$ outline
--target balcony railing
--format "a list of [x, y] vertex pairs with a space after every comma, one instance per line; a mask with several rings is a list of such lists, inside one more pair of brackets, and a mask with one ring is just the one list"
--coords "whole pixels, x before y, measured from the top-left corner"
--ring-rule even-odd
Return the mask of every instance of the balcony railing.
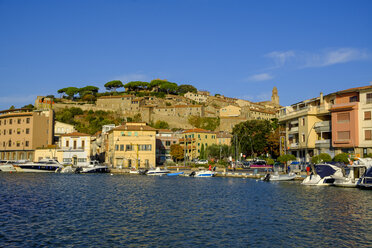
[[290, 148], [298, 148], [299, 144], [297, 143], [292, 143], [291, 145], [290, 143]]
[[315, 144], [330, 144], [330, 139], [326, 139], [322, 140], [317, 140], [316, 139]]
[[320, 127], [326, 127], [331, 125], [331, 122], [329, 121], [323, 121], [315, 123], [315, 127], [314, 125], [315, 128]]
[[292, 127], [292, 128], [287, 131], [289, 132], [298, 132], [299, 128], [297, 127]]

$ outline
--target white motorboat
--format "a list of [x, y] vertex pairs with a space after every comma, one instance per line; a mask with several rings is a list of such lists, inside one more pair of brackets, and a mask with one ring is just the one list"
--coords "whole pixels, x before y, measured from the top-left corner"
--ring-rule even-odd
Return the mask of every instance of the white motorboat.
[[78, 173], [108, 173], [109, 171], [109, 170], [108, 166], [102, 164], [95, 160], [91, 160], [87, 166], [79, 167], [78, 168], [76, 171]]
[[277, 172], [276, 172], [273, 174], [268, 173], [265, 177], [261, 178], [261, 180], [266, 181], [287, 181], [294, 180], [296, 176], [296, 174], [295, 173], [283, 174], [281, 175]]
[[152, 170], [148, 170], [146, 173], [146, 175], [165, 175], [169, 173], [170, 171], [166, 169], [161, 169], [160, 167], [156, 167], [158, 168]]
[[372, 189], [372, 167], [370, 167], [361, 177], [357, 183], [357, 187], [359, 187], [365, 189]]
[[18, 161], [13, 164], [13, 165], [17, 172], [54, 172], [59, 169], [64, 167], [56, 160], [52, 159], [43, 159], [38, 162], [22, 161]]
[[190, 175], [190, 176], [195, 177], [212, 177], [216, 176], [217, 173], [213, 171], [206, 170], [203, 170], [199, 171], [193, 171]]
[[303, 185], [316, 186], [328, 186], [333, 185], [333, 184], [335, 180], [333, 177], [342, 177], [343, 175], [342, 170], [341, 168], [334, 165], [328, 164], [318, 164], [316, 165], [315, 166], [315, 170], [316, 174], [310, 174], [312, 175], [306, 177], [301, 184]]
[[334, 185], [340, 187], [357, 187], [357, 184], [361, 176], [371, 167], [372, 167], [372, 159], [370, 158], [359, 158], [352, 164], [347, 166], [345, 169], [343, 177], [341, 177], [331, 176], [335, 179], [334, 184]]
[[62, 167], [64, 168], [59, 168], [54, 172], [57, 173], [75, 173], [76, 169], [77, 168], [74, 168], [70, 165], [66, 166]]
[[7, 160], [4, 160], [0, 161], [0, 171], [3, 172], [16, 172], [16, 170], [13, 165], [15, 162], [16, 161]]

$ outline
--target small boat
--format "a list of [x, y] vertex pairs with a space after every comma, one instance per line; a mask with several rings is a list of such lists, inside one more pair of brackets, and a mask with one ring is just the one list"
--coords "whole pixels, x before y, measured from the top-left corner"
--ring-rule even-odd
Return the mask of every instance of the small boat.
[[361, 176], [371, 167], [372, 167], [372, 159], [370, 158], [358, 158], [358, 160], [354, 161], [353, 164], [349, 165], [345, 168], [343, 172], [345, 174], [341, 177], [337, 177], [333, 176], [334, 179], [335, 177], [334, 185], [340, 187], [357, 187], [357, 184]]
[[301, 184], [303, 185], [316, 186], [329, 186], [334, 184], [335, 178], [333, 177], [342, 177], [343, 175], [341, 168], [334, 165], [328, 164], [318, 164], [316, 165], [315, 166], [315, 174], [313, 173], [305, 178]]
[[372, 167], [370, 167], [362, 176], [357, 183], [357, 187], [359, 187], [365, 189], [372, 189]]
[[296, 176], [296, 174], [295, 173], [283, 174], [281, 175], [277, 173], [279, 172], [275, 172], [274, 174], [267, 173], [265, 177], [261, 178], [261, 180], [266, 181], [287, 181], [294, 180]]
[[203, 170], [199, 171], [193, 171], [190, 175], [190, 176], [195, 177], [212, 177], [216, 176], [217, 173], [212, 171], [206, 170]]
[[80, 167], [79, 171], [77, 168], [76, 172], [81, 173], [108, 173], [109, 171], [109, 170], [108, 166], [102, 164], [95, 160], [91, 160], [88, 166], [87, 166]]
[[65, 166], [62, 168], [60, 168], [56, 169], [55, 173], [67, 173], [65, 174], [70, 173], [74, 173], [76, 172], [76, 168], [73, 168], [70, 164], [69, 166]]
[[133, 169], [130, 169], [129, 173], [131, 174], [146, 175], [146, 174], [148, 170], [138, 170], [135, 168], [131, 168]]
[[51, 159], [43, 159], [38, 162], [32, 162], [24, 160], [16, 161], [13, 165], [17, 172], [54, 172], [59, 169], [64, 167], [57, 160]]
[[165, 175], [169, 173], [170, 171], [166, 169], [161, 169], [160, 167], [156, 167], [158, 168], [152, 170], [148, 170], [146, 173], [146, 175]]
[[184, 172], [177, 172], [173, 173], [168, 173], [167, 176], [179, 176], [184, 174]]
[[16, 172], [16, 170], [13, 165], [15, 162], [16, 161], [8, 160], [4, 160], [0, 161], [0, 171], [3, 172]]

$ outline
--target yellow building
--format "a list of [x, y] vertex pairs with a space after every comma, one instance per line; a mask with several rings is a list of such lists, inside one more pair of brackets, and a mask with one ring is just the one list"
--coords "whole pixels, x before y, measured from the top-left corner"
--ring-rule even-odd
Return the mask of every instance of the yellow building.
[[237, 117], [241, 115], [241, 107], [232, 105], [228, 105], [228, 106], [221, 108], [219, 112], [220, 113], [220, 117]]
[[150, 168], [156, 166], [156, 129], [148, 126], [144, 123], [126, 123], [123, 125], [115, 128], [109, 131], [108, 138], [108, 150], [106, 154], [106, 161], [114, 168]]
[[217, 138], [217, 145], [225, 145], [230, 146], [231, 144], [232, 135], [230, 133], [226, 132], [219, 132], [219, 134], [218, 132], [216, 136]]
[[200, 153], [203, 145], [205, 150], [209, 146], [217, 143], [216, 134], [216, 133], [211, 131], [195, 128], [197, 129], [190, 129], [186, 130], [182, 133], [182, 137], [180, 141], [181, 146], [183, 146], [185, 153], [185, 155], [186, 159], [191, 160], [200, 157]]

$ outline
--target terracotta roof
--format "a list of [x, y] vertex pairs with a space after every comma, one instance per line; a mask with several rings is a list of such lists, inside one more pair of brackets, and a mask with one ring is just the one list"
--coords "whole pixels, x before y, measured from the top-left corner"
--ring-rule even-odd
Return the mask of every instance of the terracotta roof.
[[343, 90], [335, 92], [336, 93], [344, 93], [356, 91], [360, 91], [360, 90], [372, 88], [372, 85], [370, 85], [368, 86], [356, 87]]
[[156, 129], [149, 126], [141, 125], [122, 125], [110, 130], [119, 131], [156, 131]]
[[168, 129], [157, 129], [158, 132], [171, 133], [173, 133], [173, 131]]
[[197, 128], [193, 128], [195, 129], [188, 129], [183, 131], [183, 133], [213, 133], [215, 132], [203, 129]]
[[74, 133], [63, 134], [60, 136], [70, 136], [68, 137], [73, 136], [92, 136], [89, 134], [77, 132], [72, 132]]

